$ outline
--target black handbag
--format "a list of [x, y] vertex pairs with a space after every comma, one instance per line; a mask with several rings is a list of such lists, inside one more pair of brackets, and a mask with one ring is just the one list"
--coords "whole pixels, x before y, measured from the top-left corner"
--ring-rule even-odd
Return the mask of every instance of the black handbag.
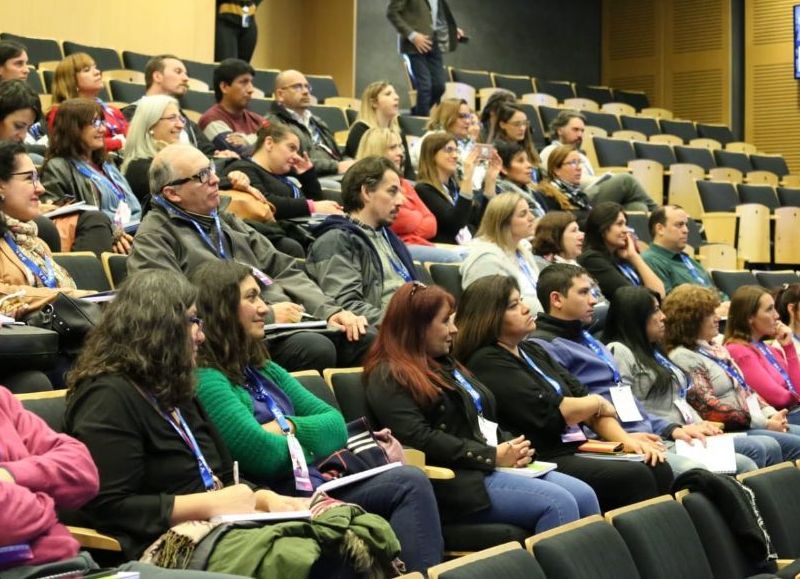
[[6, 371], [49, 370], [55, 363], [58, 350], [59, 337], [55, 332], [37, 327], [30, 327], [21, 325], [0, 326], [0, 368]]
[[55, 331], [59, 336], [59, 352], [69, 355], [74, 355], [79, 352], [88, 333], [99, 324], [102, 314], [99, 304], [74, 298], [64, 293], [59, 293], [54, 301], [26, 317], [24, 321], [28, 325]]

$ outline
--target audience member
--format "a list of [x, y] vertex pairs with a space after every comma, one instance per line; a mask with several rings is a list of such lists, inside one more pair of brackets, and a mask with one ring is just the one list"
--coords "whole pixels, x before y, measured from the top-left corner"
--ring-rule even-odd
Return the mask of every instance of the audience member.
[[592, 207], [589, 197], [578, 185], [573, 185], [578, 181], [581, 170], [579, 152], [570, 146], [561, 146], [553, 150], [547, 158], [547, 173], [539, 184], [537, 189], [545, 200], [547, 210], [559, 210], [571, 212], [577, 216], [579, 223], [583, 223]]
[[615, 407], [601, 396], [589, 393], [581, 383], [550, 357], [543, 347], [525, 338], [536, 328], [534, 318], [514, 279], [506, 276], [487, 276], [473, 283], [460, 298], [455, 320], [459, 328], [454, 353], [497, 398], [497, 418], [502, 428], [522, 433], [533, 442], [541, 459], [556, 462], [560, 472], [573, 476], [589, 484], [597, 494], [601, 508], [605, 511], [670, 492], [672, 477], [669, 468], [660, 464], [658, 451], [647, 449], [646, 464], [616, 461], [594, 461], [581, 456], [577, 449], [587, 439], [580, 427], [586, 425], [606, 440], [624, 443], [629, 450], [640, 447], [637, 440], [623, 430], [617, 420]]
[[[252, 576], [261, 565], [275, 565], [275, 574], [286, 576], [311, 566], [320, 553], [316, 543], [294, 551], [290, 561], [282, 561], [266, 547], [271, 544], [271, 527], [222, 529], [214, 533], [215, 524], [207, 521], [215, 515], [308, 509], [308, 499], [296, 499], [255, 487], [237, 478], [228, 452], [195, 396], [194, 371], [197, 351], [204, 339], [201, 319], [197, 317], [196, 291], [182, 276], [166, 271], [149, 271], [129, 277], [107, 309], [103, 320], [91, 335], [69, 379], [65, 425], [66, 431], [86, 444], [100, 473], [100, 492], [83, 510], [94, 527], [118, 539], [125, 557], [151, 559], [164, 566], [182, 566], [192, 560], [192, 568]], [[306, 530], [297, 537], [313, 538]], [[204, 537], [212, 543], [204, 547]]]
[[446, 0], [438, 0], [432, 3], [421, 0], [390, 0], [387, 10], [387, 17], [399, 34], [399, 49], [408, 62], [413, 85], [417, 92], [417, 98], [413, 113], [418, 116], [428, 116], [431, 107], [438, 102], [445, 90], [445, 80], [443, 60], [443, 53], [454, 51], [458, 42], [465, 34], [458, 28]]
[[[671, 423], [681, 424], [684, 430], [694, 430], [702, 436], [713, 436], [723, 433], [719, 426], [704, 420], [687, 401], [688, 391], [694, 387], [689, 376], [669, 359], [661, 346], [665, 331], [665, 316], [660, 307], [661, 298], [656, 293], [641, 287], [623, 287], [618, 289], [612, 300], [604, 330], [604, 337], [622, 376], [630, 383], [632, 392], [642, 403], [649, 414], [661, 417]], [[737, 473], [745, 472], [780, 462], [782, 458], [780, 446], [775, 440], [760, 435], [734, 438]]]
[[462, 279], [462, 287], [466, 289], [479, 279], [488, 276], [502, 275], [514, 278], [527, 305], [535, 314], [542, 310], [536, 291], [536, 287], [539, 271], [530, 249], [530, 240], [533, 236], [536, 225], [536, 220], [523, 196], [517, 193], [508, 193], [495, 197], [488, 203], [475, 239], [469, 244], [469, 253], [460, 268]]
[[494, 123], [491, 128], [488, 137], [488, 142], [493, 143], [503, 141], [519, 144], [525, 151], [532, 168], [532, 179], [538, 183], [543, 168], [542, 161], [533, 145], [530, 127], [530, 122], [525, 112], [517, 104], [503, 104], [497, 111]]
[[257, 44], [258, 30], [255, 13], [262, 0], [218, 0], [216, 4], [217, 8], [215, 34], [215, 61], [219, 62], [229, 58], [237, 58], [247, 62], [251, 59]]
[[[189, 89], [189, 78], [185, 64], [175, 56], [168, 54], [162, 54], [151, 58], [146, 64], [144, 70], [146, 91], [145, 96], [153, 96], [162, 95], [171, 97], [177, 100], [184, 96]], [[180, 133], [180, 142], [192, 144], [208, 156], [238, 156], [235, 152], [227, 150], [217, 150], [196, 123], [179, 110], [183, 126]], [[137, 100], [122, 109], [123, 114], [129, 122], [133, 119], [134, 114], [141, 101]]]
[[42, 180], [46, 191], [43, 199], [58, 204], [76, 201], [81, 201], [98, 208], [112, 221], [114, 228], [113, 250], [117, 253], [129, 254], [132, 238], [124, 228], [137, 224], [141, 218], [141, 205], [125, 179], [113, 163], [109, 161], [104, 144], [106, 131], [103, 121], [103, 112], [100, 104], [85, 98], [68, 99], [62, 103], [50, 135], [50, 145], [43, 170]]
[[[738, 365], [747, 384], [768, 403], [775, 408], [789, 410], [787, 418], [790, 424], [800, 425], [800, 394], [797, 390], [800, 386], [800, 364], [794, 344], [792, 330], [782, 322], [775, 308], [774, 299], [767, 290], [759, 286], [749, 285], [738, 288], [732, 297], [729, 313], [725, 326], [724, 343], [733, 360]], [[765, 344], [764, 339], [775, 339], [775, 345]]]
[[42, 112], [38, 95], [22, 80], [5, 80], [0, 83], [0, 140], [13, 140], [19, 142], [25, 142], [28, 137], [28, 131], [34, 124], [40, 120]]
[[429, 462], [451, 468], [455, 471], [455, 479], [433, 482], [442, 518], [448, 522], [513, 524], [531, 532], [540, 532], [600, 511], [596, 494], [583, 482], [554, 470], [537, 479], [499, 471], [496, 467], [521, 468], [530, 463], [534, 451], [524, 435], [514, 438], [497, 428], [495, 396], [449, 354], [457, 329], [453, 322], [454, 298], [436, 285], [427, 287], [417, 282], [407, 284], [397, 290], [388, 307], [376, 341], [365, 363], [366, 390], [369, 407], [381, 425], [389, 427], [401, 443], [422, 450]]
[[199, 126], [216, 149], [233, 151], [242, 156], [251, 156], [257, 133], [265, 118], [247, 109], [253, 94], [253, 78], [256, 72], [248, 62], [233, 58], [223, 60], [213, 71], [213, 87], [216, 104], [203, 113], [199, 121]]
[[[585, 386], [590, 393], [600, 395], [615, 405], [620, 423], [641, 444], [635, 452], [660, 453], [671, 448], [661, 439], [690, 441], [701, 434], [655, 415], [648, 414], [640, 401], [632, 394], [630, 376], [622, 374], [609, 350], [585, 329], [592, 319], [597, 301], [592, 292], [593, 281], [585, 269], [579, 266], [556, 262], [540, 271], [537, 292], [545, 311], [536, 317], [536, 330], [531, 335], [552, 357]], [[666, 459], [676, 476], [684, 471], [701, 466], [698, 462], [667, 451]]]
[[775, 306], [782, 323], [789, 327], [792, 333], [793, 343], [796, 350], [800, 349], [800, 283], [793, 283], [791, 284], [784, 284], [774, 292]]
[[150, 178], [153, 208], [145, 217], [138, 231], [133, 251], [128, 261], [128, 268], [131, 273], [145, 269], [167, 269], [187, 275], [206, 261], [234, 260], [257, 269], [258, 276], [271, 282], [264, 291], [265, 300], [270, 306], [267, 323], [293, 323], [301, 321], [304, 311], [321, 320], [326, 320], [336, 330], [325, 334], [314, 332], [299, 332], [273, 340], [270, 348], [277, 362], [289, 370], [320, 369], [336, 366], [337, 361], [344, 366], [358, 365], [370, 342], [365, 319], [339, 307], [308, 278], [295, 259], [277, 251], [267, 239], [230, 213], [218, 213], [219, 202], [218, 179], [209, 160], [195, 147], [180, 144], [167, 146], [157, 154], [150, 169]]
[[627, 216], [621, 205], [611, 202], [603, 202], [595, 206], [588, 215], [585, 227], [585, 248], [577, 260], [597, 281], [603, 294], [613, 296], [618, 288], [628, 286], [643, 286], [663, 296], [665, 292], [663, 283], [642, 258], [636, 245], [636, 240], [632, 231], [627, 225]]
[[346, 173], [342, 182], [342, 195], [345, 216], [333, 215], [312, 230], [316, 238], [309, 251], [304, 268], [326, 295], [333, 297], [338, 304], [359, 315], [363, 315], [372, 324], [379, 324], [391, 296], [400, 286], [417, 278], [412, 258], [404, 244], [389, 227], [404, 202], [398, 170], [392, 162], [382, 156], [360, 159]]
[[473, 237], [469, 227], [479, 224], [483, 210], [484, 200], [495, 196], [495, 185], [501, 162], [495, 153], [492, 159], [486, 177], [482, 196], [475, 196], [472, 179], [478, 156], [478, 148], [473, 149], [465, 159], [463, 177], [460, 184], [457, 179], [459, 153], [455, 138], [448, 133], [441, 132], [428, 136], [424, 141], [421, 151], [418, 181], [415, 188], [419, 196], [434, 215], [437, 222], [437, 234], [433, 241], [442, 243], [465, 244]]
[[368, 85], [364, 90], [361, 97], [361, 107], [356, 120], [349, 129], [345, 150], [345, 156], [356, 158], [360, 143], [365, 132], [371, 128], [387, 128], [395, 132], [401, 137], [401, 141], [404, 151], [404, 158], [400, 168], [404, 177], [413, 180], [415, 176], [414, 166], [410, 164], [412, 160], [406, 141], [405, 135], [398, 122], [399, 108], [399, 97], [393, 86], [385, 81], [376, 81]]
[[471, 111], [465, 100], [452, 98], [443, 100], [432, 109], [430, 118], [426, 126], [426, 131], [420, 138], [416, 140], [410, 148], [410, 159], [414, 168], [418, 168], [421, 147], [426, 137], [434, 133], [445, 131], [453, 136], [459, 149], [459, 162], [460, 166], [474, 144], [470, 141], [469, 134]]
[[667, 320], [664, 344], [671, 361], [689, 375], [692, 386], [687, 393], [687, 400], [703, 419], [722, 423], [727, 432], [745, 431], [750, 435], [766, 436], [776, 440], [780, 445], [784, 460], [796, 460], [800, 446], [800, 427], [788, 424], [786, 410], [776, 410], [751, 389], [725, 348], [713, 342], [718, 335], [719, 317], [716, 311], [719, 305], [719, 295], [712, 289], [688, 284], [681, 284], [664, 299], [663, 308]]
[[[414, 184], [401, 176], [401, 189], [405, 201], [399, 208], [396, 216], [391, 225], [391, 229], [405, 244], [413, 259], [418, 261], [446, 263], [459, 262], [463, 260], [462, 252], [436, 247], [429, 241], [436, 237], [437, 227], [436, 218], [421, 199], [414, 188]], [[402, 166], [404, 156], [402, 138], [397, 132], [383, 128], [373, 128], [366, 131], [362, 137], [356, 157], [360, 160], [369, 156], [383, 156], [398, 168]]]
[[[261, 287], [249, 268], [235, 262], [202, 265], [191, 278], [199, 292], [197, 300], [198, 314], [204, 321], [205, 340], [198, 350], [198, 397], [246, 477], [289, 495], [306, 494], [325, 480], [313, 463], [345, 447], [348, 432], [341, 414], [307, 390], [279, 365], [271, 361], [263, 340], [263, 323], [268, 307], [260, 298]], [[402, 546], [401, 555], [409, 571], [424, 571], [441, 560], [443, 545], [437, 508], [430, 484], [419, 469], [407, 466], [391, 470], [359, 483], [330, 493], [338, 499], [354, 503], [389, 520]], [[300, 473], [293, 472], [294, 460], [307, 467]]]
[[[565, 109], [560, 112], [551, 124], [551, 143], [541, 151], [542, 163], [550, 170], [548, 159], [549, 155], [560, 146], [569, 146], [576, 150], [578, 162], [574, 166], [572, 173], [574, 181], [567, 183], [572, 187], [579, 188], [587, 193], [593, 202], [614, 201], [622, 204], [630, 211], [654, 211], [658, 206], [634, 177], [628, 173], [606, 174], [597, 176], [588, 158], [580, 149], [585, 129], [585, 117], [579, 112]], [[555, 177], [551, 174], [551, 179]]]
[[28, 58], [27, 51], [25, 46], [17, 42], [9, 40], [0, 41], [0, 81], [13, 80], [26, 80], [29, 74], [30, 70], [28, 63]]
[[580, 228], [575, 215], [566, 211], [551, 211], [538, 220], [534, 237], [532, 243], [532, 250], [541, 270], [551, 263], [569, 263], [577, 266], [577, 258], [582, 253], [585, 234]]
[[105, 128], [104, 143], [106, 150], [110, 152], [117, 151], [124, 147], [127, 130], [127, 122], [124, 116], [118, 109], [103, 102], [98, 96], [104, 89], [102, 73], [97, 67], [93, 59], [88, 54], [79, 52], [65, 57], [57, 66], [54, 72], [52, 88], [52, 106], [47, 115], [48, 131], [53, 131], [56, 117], [61, 104], [70, 99], [81, 98], [95, 100], [100, 107], [101, 111], [100, 120], [101, 126]]
[[522, 195], [526, 200], [533, 215], [537, 218], [541, 218], [547, 211], [560, 208], [554, 204], [538, 190], [534, 188], [535, 183], [532, 177], [534, 169], [525, 150], [520, 143], [499, 140], [494, 142], [494, 146], [502, 162], [499, 178], [496, 185], [498, 193], [514, 192]]
[[284, 70], [275, 78], [275, 99], [271, 106], [269, 117], [272, 121], [279, 121], [291, 127], [300, 140], [302, 152], [307, 153], [314, 165], [319, 176], [341, 175], [353, 164], [353, 160], [345, 160], [341, 154], [331, 131], [323, 120], [313, 114], [309, 108], [312, 104], [312, 87], [304, 75], [296, 70]]
[[489, 142], [489, 133], [496, 123], [497, 113], [502, 106], [508, 104], [516, 104], [517, 98], [513, 92], [505, 89], [496, 89], [488, 98], [482, 108], [479, 121], [481, 126], [479, 142]]

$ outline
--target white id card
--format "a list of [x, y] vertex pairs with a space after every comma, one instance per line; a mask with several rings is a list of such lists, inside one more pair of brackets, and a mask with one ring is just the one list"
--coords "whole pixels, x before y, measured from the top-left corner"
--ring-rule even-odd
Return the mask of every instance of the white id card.
[[472, 239], [472, 235], [469, 229], [465, 226], [459, 230], [455, 237], [455, 239], [458, 245], [467, 245]]
[[242, 28], [247, 28], [250, 26], [250, 22], [251, 16], [247, 14], [243, 14], [242, 17]]
[[691, 408], [685, 399], [681, 398], [676, 398], [674, 403], [683, 417], [686, 424], [692, 424], [694, 421], [694, 414]]
[[561, 438], [562, 442], [566, 443], [575, 442], [582, 442], [587, 440], [587, 438], [579, 425], [568, 425], [566, 431], [561, 434]]
[[498, 424], [479, 415], [478, 419], [480, 431], [486, 440], [488, 445], [493, 446], [498, 446], [497, 432]]
[[756, 394], [749, 394], [746, 399], [746, 404], [752, 420], [753, 418], [766, 420], [766, 419], [761, 408], [760, 403]]
[[629, 386], [618, 385], [613, 387], [609, 390], [614, 407], [621, 422], [635, 422], [642, 421], [643, 417], [636, 403], [635, 398]]
[[292, 466], [296, 489], [303, 491], [313, 491], [313, 486], [310, 479], [307, 465], [302, 447], [294, 434], [288, 433], [287, 440]]
[[130, 208], [126, 201], [120, 201], [115, 211], [114, 220], [115, 226], [122, 227], [126, 225], [130, 222], [132, 213]]

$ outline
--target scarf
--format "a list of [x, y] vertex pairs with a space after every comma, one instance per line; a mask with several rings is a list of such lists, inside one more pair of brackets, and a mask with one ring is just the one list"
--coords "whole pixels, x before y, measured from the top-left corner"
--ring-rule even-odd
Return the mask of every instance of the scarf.
[[[38, 237], [38, 227], [34, 221], [23, 222], [4, 214], [3, 217], [15, 242], [22, 253], [42, 270], [46, 269], [45, 257], [50, 257], [50, 253], [44, 241]], [[75, 289], [76, 285], [68, 272], [51, 259], [57, 281], [57, 287], [63, 289]], [[44, 287], [40, 279], [28, 268], [23, 267], [28, 285], [35, 287]]]
[[584, 210], [591, 210], [591, 204], [588, 195], [583, 191], [581, 189], [580, 185], [572, 185], [558, 178], [552, 178], [552, 183], [562, 191], [577, 208]]

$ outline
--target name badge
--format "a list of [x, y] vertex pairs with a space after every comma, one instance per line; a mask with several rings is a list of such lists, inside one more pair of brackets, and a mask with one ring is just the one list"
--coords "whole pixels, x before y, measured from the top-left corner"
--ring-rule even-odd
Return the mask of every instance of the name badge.
[[479, 428], [488, 445], [493, 446], [497, 446], [498, 442], [497, 433], [498, 424], [479, 415], [478, 420]]
[[757, 419], [762, 418], [760, 419], [767, 420], [762, 410], [760, 403], [756, 394], [751, 394], [747, 396], [746, 401], [747, 408], [751, 416], [751, 421], [753, 418]]
[[579, 425], [568, 425], [568, 426], [565, 432], [561, 434], [561, 438], [562, 442], [566, 443], [577, 442], [582, 442], [587, 440], [587, 438]]
[[249, 28], [251, 19], [252, 18], [251, 16], [247, 14], [243, 14], [242, 17], [242, 25], [241, 23], [242, 28]]
[[466, 226], [459, 230], [455, 237], [455, 239], [458, 245], [465, 245], [469, 243], [472, 239], [472, 234]]
[[691, 408], [685, 399], [679, 398], [674, 401], [675, 406], [677, 407], [683, 418], [686, 424], [690, 424], [694, 422], [694, 414]]
[[126, 225], [130, 222], [132, 213], [130, 208], [126, 201], [120, 201], [115, 211], [114, 218], [114, 222], [117, 227], [122, 227]]
[[313, 486], [310, 479], [307, 465], [302, 447], [294, 434], [290, 433], [286, 435], [292, 466], [296, 489], [309, 492], [313, 491]]
[[616, 385], [609, 390], [613, 404], [616, 410], [618, 417], [621, 422], [635, 422], [642, 421], [643, 417], [638, 407], [634, 396], [629, 386]]

